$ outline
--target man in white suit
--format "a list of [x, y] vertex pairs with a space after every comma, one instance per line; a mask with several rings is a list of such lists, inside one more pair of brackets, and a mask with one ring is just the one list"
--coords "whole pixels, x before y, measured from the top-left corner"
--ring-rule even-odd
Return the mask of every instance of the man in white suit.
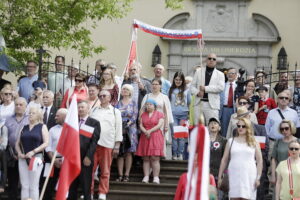
[[200, 114], [203, 114], [207, 125], [208, 120], [213, 117], [219, 119], [220, 101], [220, 93], [224, 90], [225, 84], [225, 78], [223, 73], [215, 68], [217, 63], [217, 57], [214, 53], [210, 53], [207, 57], [206, 63], [206, 67], [201, 67], [195, 72], [191, 87], [191, 92], [195, 95], [195, 99], [194, 110], [196, 123], [199, 119]]

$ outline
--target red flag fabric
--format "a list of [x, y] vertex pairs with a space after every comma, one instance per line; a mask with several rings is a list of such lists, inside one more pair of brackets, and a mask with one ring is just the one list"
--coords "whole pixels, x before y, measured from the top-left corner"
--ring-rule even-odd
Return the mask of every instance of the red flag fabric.
[[76, 96], [76, 94], [72, 99], [71, 105], [70, 105], [68, 114], [67, 115], [57, 147], [57, 151], [64, 157], [63, 162], [61, 167], [59, 179], [57, 187], [56, 200], [65, 200], [70, 186], [73, 181], [79, 174], [81, 170], [80, 151], [79, 128], [77, 117], [78, 115]]
[[132, 33], [131, 45], [128, 59], [128, 63], [126, 67], [126, 72], [128, 73], [130, 68], [132, 65], [137, 59], [137, 47], [136, 43], [137, 37], [137, 30], [134, 26], [133, 28]]

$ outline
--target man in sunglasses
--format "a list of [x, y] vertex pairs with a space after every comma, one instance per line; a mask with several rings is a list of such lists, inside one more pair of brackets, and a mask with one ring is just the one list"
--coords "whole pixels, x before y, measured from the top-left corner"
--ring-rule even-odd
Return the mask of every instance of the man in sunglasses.
[[194, 106], [195, 112], [195, 119], [198, 120], [201, 113], [205, 116], [206, 124], [210, 118], [219, 118], [220, 102], [220, 93], [224, 90], [225, 84], [225, 79], [224, 74], [220, 71], [216, 69], [217, 61], [217, 56], [213, 53], [209, 53], [206, 62], [206, 67], [201, 67], [195, 72], [193, 80], [191, 86], [191, 91], [195, 96], [195, 102]]
[[[102, 90], [99, 95], [101, 102], [101, 108], [97, 108], [91, 113], [90, 117], [95, 119], [100, 122], [101, 129], [101, 133], [100, 138], [97, 143], [96, 151], [94, 155], [94, 161], [93, 174], [94, 174], [98, 165], [101, 170], [100, 181], [98, 193], [98, 200], [106, 200], [106, 195], [109, 191], [110, 167], [111, 169], [112, 158], [117, 156], [119, 153], [120, 144], [123, 139], [122, 132], [122, 123], [121, 112], [110, 104], [111, 97], [110, 92], [106, 90]], [[92, 180], [91, 193], [94, 194], [94, 180]]]
[[300, 127], [300, 122], [296, 111], [288, 107], [289, 104], [291, 100], [291, 95], [289, 90], [284, 90], [278, 94], [277, 100], [278, 108], [272, 109], [269, 113], [266, 120], [265, 127], [268, 136], [270, 140], [270, 150], [269, 152], [272, 152], [275, 140], [283, 138], [283, 135], [279, 133], [278, 128], [282, 120], [285, 119], [291, 120], [295, 125], [296, 127]]

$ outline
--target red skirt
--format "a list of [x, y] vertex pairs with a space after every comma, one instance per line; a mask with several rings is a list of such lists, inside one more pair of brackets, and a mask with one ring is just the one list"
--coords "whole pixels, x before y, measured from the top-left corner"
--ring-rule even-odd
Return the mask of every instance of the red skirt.
[[164, 150], [163, 152], [164, 146], [164, 137], [160, 129], [156, 131], [151, 133], [150, 138], [149, 137], [148, 139], [144, 133], [141, 134], [137, 150], [136, 155], [141, 156], [159, 156], [163, 157], [164, 155]]

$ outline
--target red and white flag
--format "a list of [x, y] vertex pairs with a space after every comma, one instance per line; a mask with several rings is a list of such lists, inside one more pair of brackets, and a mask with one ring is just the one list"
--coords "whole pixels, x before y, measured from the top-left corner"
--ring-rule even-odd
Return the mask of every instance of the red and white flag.
[[200, 124], [191, 132], [190, 141], [190, 150], [188, 168], [187, 181], [184, 200], [208, 200], [209, 198], [208, 190], [209, 186], [209, 170], [210, 148], [210, 144], [209, 133], [207, 129], [204, 125]]
[[174, 128], [174, 137], [177, 138], [188, 138], [189, 133], [189, 129], [188, 126], [176, 126], [172, 127]]
[[266, 136], [254, 136], [256, 141], [260, 144], [260, 148], [263, 149], [265, 149], [266, 145]]
[[57, 186], [56, 200], [65, 200], [70, 186], [73, 181], [79, 174], [81, 170], [80, 151], [79, 129], [78, 120], [78, 113], [76, 95], [74, 95], [67, 115], [57, 147], [57, 151], [64, 157], [60, 172], [59, 180]]
[[36, 171], [36, 170], [39, 166], [43, 164], [42, 159], [38, 157], [32, 157], [30, 160], [28, 168], [29, 171]]

